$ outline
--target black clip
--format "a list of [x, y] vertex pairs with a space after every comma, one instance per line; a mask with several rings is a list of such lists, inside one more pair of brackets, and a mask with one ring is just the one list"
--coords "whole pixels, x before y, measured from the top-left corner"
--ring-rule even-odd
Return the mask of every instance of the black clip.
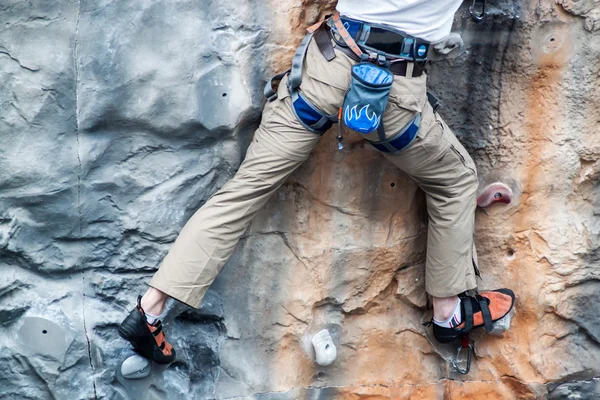
[[478, 1], [479, 0], [473, 0], [471, 5], [469, 7], [469, 12], [473, 19], [478, 22], [481, 22], [484, 18], [486, 14], [486, 1], [488, 0], [482, 0], [481, 3], [481, 10], [478, 14], [475, 10], [476, 5]]
[[[468, 336], [462, 336], [462, 344], [458, 347], [455, 359], [452, 361], [452, 365], [455, 370], [460, 374], [465, 375], [470, 372], [471, 361], [474, 348], [473, 344], [469, 340]], [[461, 365], [460, 356], [462, 349], [467, 349], [466, 365], [464, 369], [459, 365]]]

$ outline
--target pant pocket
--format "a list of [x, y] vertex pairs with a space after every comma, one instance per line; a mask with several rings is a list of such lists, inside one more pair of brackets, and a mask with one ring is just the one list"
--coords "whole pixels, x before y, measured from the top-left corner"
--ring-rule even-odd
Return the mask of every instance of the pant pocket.
[[465, 167], [472, 173], [476, 176], [477, 174], [475, 166], [473, 161], [462, 145], [461, 144], [460, 149], [455, 146], [454, 144], [450, 143], [450, 147], [451, 149], [454, 153], [460, 160], [463, 166]]

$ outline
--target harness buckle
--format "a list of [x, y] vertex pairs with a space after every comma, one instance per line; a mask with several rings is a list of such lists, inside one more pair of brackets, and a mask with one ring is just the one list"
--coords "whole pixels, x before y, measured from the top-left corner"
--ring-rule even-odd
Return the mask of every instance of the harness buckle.
[[[460, 374], [465, 375], [469, 373], [471, 364], [472, 355], [474, 351], [474, 346], [470, 341], [468, 335], [464, 335], [461, 339], [461, 345], [458, 347], [456, 355], [452, 363], [453, 368]], [[460, 356], [463, 349], [467, 349], [466, 364], [464, 368], [460, 367], [462, 363], [460, 359]]]

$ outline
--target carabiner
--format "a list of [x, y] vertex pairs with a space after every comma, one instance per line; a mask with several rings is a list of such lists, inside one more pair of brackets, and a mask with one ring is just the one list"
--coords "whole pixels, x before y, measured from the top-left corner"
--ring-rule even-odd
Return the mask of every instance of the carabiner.
[[480, 13], [476, 13], [475, 8], [478, 1], [479, 0], [473, 0], [471, 5], [469, 7], [469, 12], [472, 17], [475, 21], [479, 22], [483, 20], [486, 14], [486, 4], [487, 0], [482, 0], [481, 3], [481, 11]]
[[[455, 359], [452, 361], [452, 365], [457, 372], [464, 375], [468, 374], [470, 370], [472, 354], [474, 350], [474, 345], [470, 343], [467, 335], [462, 338], [462, 344], [458, 347]], [[460, 354], [463, 349], [467, 349], [466, 365], [464, 369], [460, 367]]]

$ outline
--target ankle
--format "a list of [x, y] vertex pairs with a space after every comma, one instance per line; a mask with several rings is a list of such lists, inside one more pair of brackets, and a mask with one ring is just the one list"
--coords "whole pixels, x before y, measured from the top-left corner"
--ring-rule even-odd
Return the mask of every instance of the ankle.
[[168, 297], [166, 294], [152, 287], [150, 287], [143, 296], [141, 300], [141, 306], [144, 312], [156, 316], [160, 316], [163, 312], [166, 301]]
[[459, 300], [458, 296], [452, 296], [450, 297], [433, 297], [433, 304], [434, 314], [433, 316], [435, 320], [441, 321], [445, 321], [452, 317], [454, 313], [457, 304]]

